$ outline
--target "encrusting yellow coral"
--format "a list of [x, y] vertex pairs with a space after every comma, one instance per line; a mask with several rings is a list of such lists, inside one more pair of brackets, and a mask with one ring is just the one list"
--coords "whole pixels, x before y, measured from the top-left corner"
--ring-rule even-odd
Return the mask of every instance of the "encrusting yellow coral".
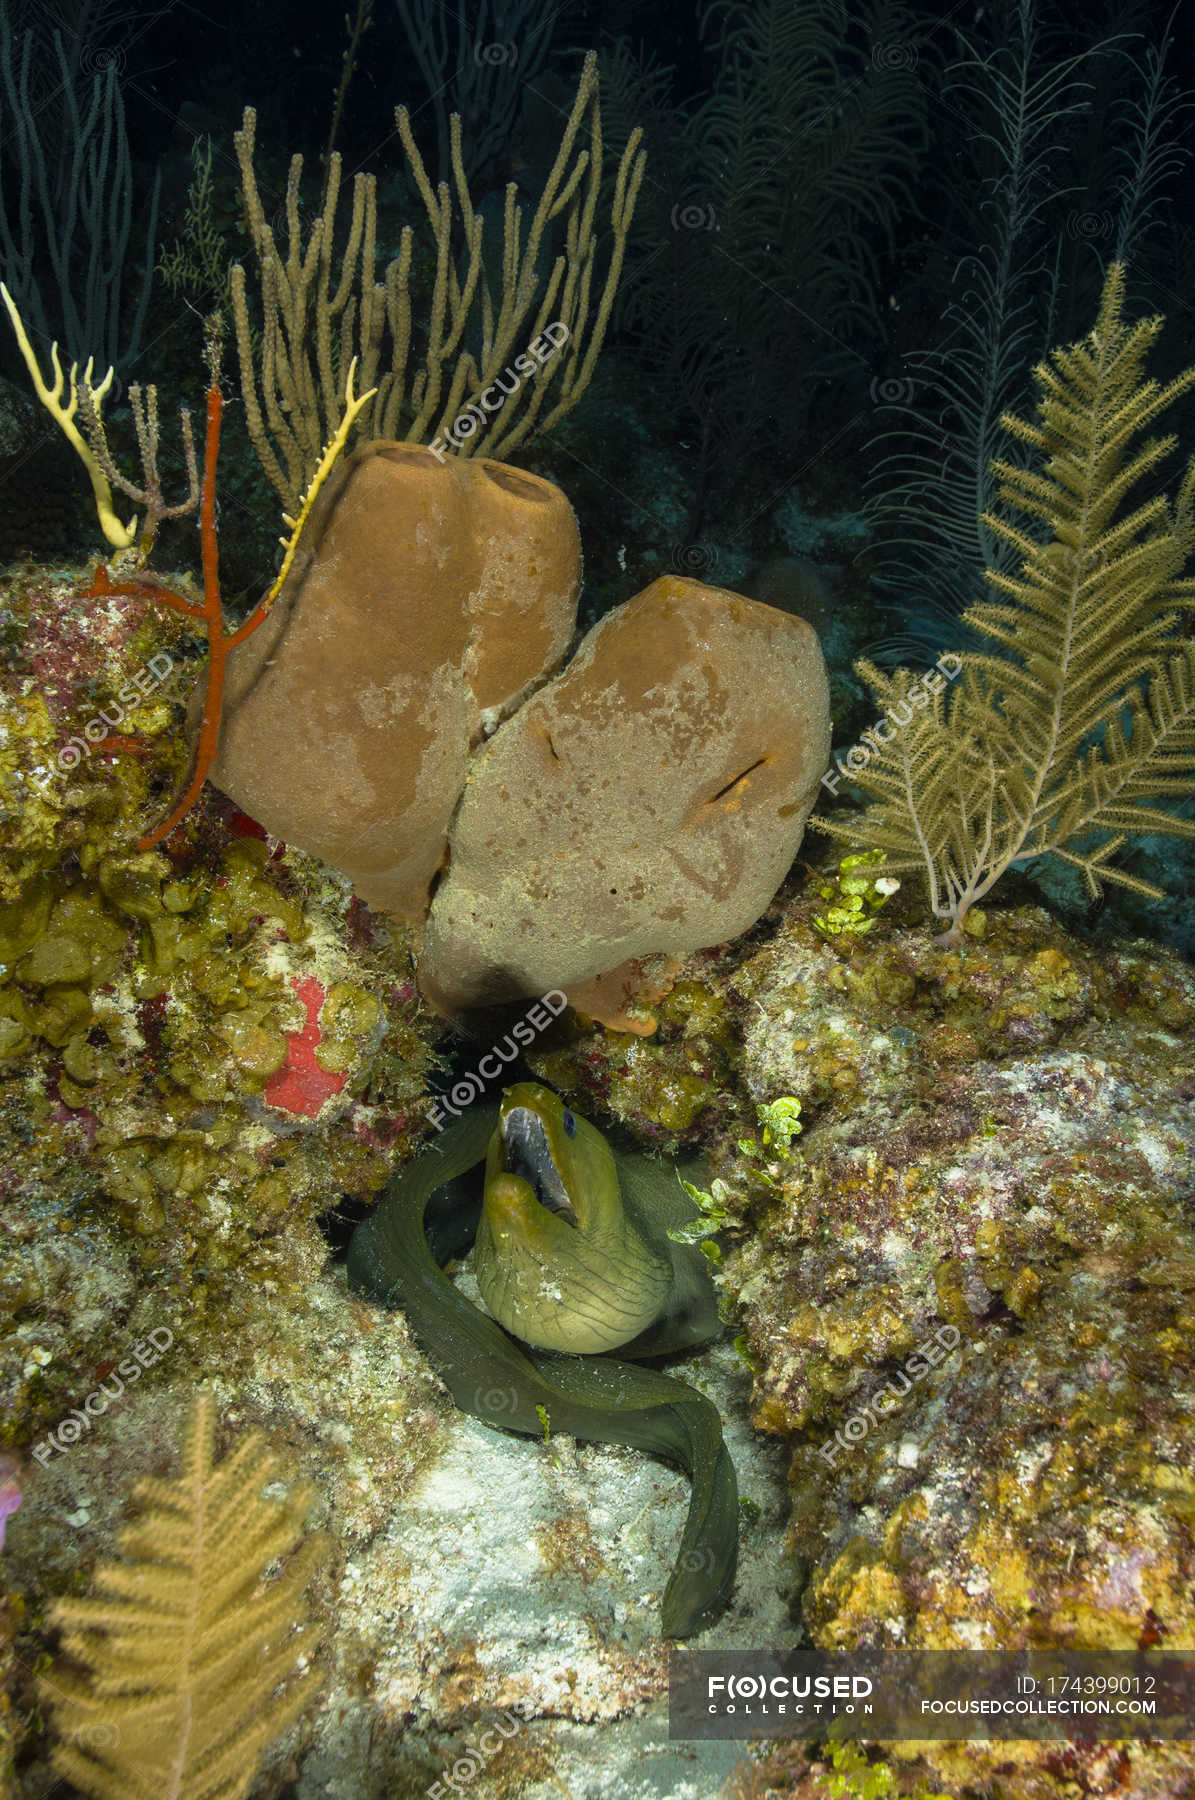
[[[1, 603], [18, 636], [0, 668], [0, 1164], [10, 1174], [5, 1198], [16, 1212], [47, 1194], [68, 1196], [69, 1236], [96, 1229], [127, 1241], [143, 1266], [167, 1264], [180, 1291], [217, 1290], [243, 1263], [286, 1282], [292, 1248], [336, 1191], [373, 1192], [419, 1137], [432, 1030], [413, 993], [407, 932], [381, 931], [341, 883], [297, 851], [284, 851], [210, 794], [167, 846], [139, 853], [130, 842], [157, 789], [179, 777], [182, 672], [192, 644], [184, 623], [134, 598], [80, 605], [74, 582], [24, 571], [0, 578]], [[174, 661], [176, 680], [126, 715], [127, 728], [145, 734], [146, 755], [112, 755], [97, 748], [63, 770], [53, 748], [106, 708], [129, 669], [159, 655]]]

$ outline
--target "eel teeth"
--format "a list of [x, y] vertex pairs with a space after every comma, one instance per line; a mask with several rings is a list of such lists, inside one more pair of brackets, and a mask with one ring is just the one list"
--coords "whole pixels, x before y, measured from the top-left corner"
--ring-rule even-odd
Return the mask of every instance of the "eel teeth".
[[551, 1154], [543, 1122], [531, 1108], [517, 1107], [508, 1112], [501, 1123], [504, 1171], [526, 1181], [531, 1188], [539, 1204], [574, 1227], [580, 1223]]

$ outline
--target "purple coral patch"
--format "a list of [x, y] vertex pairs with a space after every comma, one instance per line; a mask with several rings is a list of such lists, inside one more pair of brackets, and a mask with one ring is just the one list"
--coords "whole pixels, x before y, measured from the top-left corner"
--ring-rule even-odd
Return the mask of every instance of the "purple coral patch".
[[0, 1549], [4, 1547], [6, 1519], [20, 1507], [22, 1500], [22, 1495], [17, 1476], [17, 1470], [10, 1458], [0, 1457]]

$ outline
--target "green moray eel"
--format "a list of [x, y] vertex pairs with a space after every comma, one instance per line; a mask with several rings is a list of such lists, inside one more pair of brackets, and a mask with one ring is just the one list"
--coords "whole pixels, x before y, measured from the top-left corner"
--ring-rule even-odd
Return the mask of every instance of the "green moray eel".
[[521, 1083], [506, 1092], [487, 1151], [483, 1209], [473, 1265], [482, 1297], [498, 1323], [532, 1347], [581, 1354], [620, 1349], [633, 1356], [635, 1342], [647, 1335], [642, 1354], [658, 1354], [706, 1340], [718, 1331], [715, 1297], [706, 1260], [694, 1247], [670, 1241], [666, 1228], [691, 1220], [694, 1210], [669, 1167], [644, 1157], [616, 1157], [602, 1134], [539, 1084]]
[[[707, 1262], [694, 1247], [673, 1242], [666, 1233], [695, 1215], [671, 1165], [642, 1156], [616, 1156], [596, 1129], [564, 1107], [559, 1097], [534, 1082], [509, 1088], [500, 1105], [475, 1109], [393, 1177], [374, 1211], [354, 1232], [348, 1255], [349, 1286], [357, 1294], [404, 1309], [419, 1342], [462, 1410], [494, 1427], [540, 1437], [545, 1413], [551, 1429], [583, 1439], [629, 1445], [677, 1462], [691, 1478], [692, 1493], [678, 1558], [662, 1599], [661, 1626], [665, 1638], [688, 1638], [723, 1612], [733, 1587], [738, 1539], [738, 1486], [715, 1406], [688, 1384], [621, 1358], [655, 1357], [706, 1342], [721, 1330]], [[426, 1214], [432, 1197], [485, 1159], [485, 1191], [476, 1253], [479, 1288], [497, 1318], [484, 1314], [446, 1277], [428, 1243]], [[618, 1348], [621, 1359], [591, 1352]]]

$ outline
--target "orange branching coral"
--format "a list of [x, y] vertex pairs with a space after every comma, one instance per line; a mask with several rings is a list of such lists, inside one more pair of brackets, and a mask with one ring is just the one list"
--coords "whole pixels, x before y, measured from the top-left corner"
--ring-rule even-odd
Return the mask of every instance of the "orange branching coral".
[[226, 658], [264, 619], [277, 593], [276, 584], [238, 630], [229, 634], [225, 629], [218, 573], [218, 543], [215, 519], [215, 483], [222, 415], [222, 392], [215, 383], [207, 391], [205, 452], [200, 514], [204, 601], [195, 602], [171, 589], [152, 575], [135, 577], [118, 585], [113, 583], [104, 564], [99, 566], [85, 597], [139, 597], [153, 600], [205, 625], [210, 648], [202, 722], [193, 771], [185, 791], [167, 818], [139, 841], [139, 850], [148, 850], [164, 839], [195, 804], [218, 750]]
[[115, 584], [102, 563], [84, 597], [137, 597], [152, 600], [203, 624], [208, 635], [209, 657], [202, 720], [192, 775], [183, 794], [166, 819], [139, 840], [139, 850], [149, 850], [168, 836], [196, 802], [218, 753], [226, 663], [229, 654], [261, 625], [281, 590], [292, 563], [298, 541], [316, 495], [328, 475], [359, 411], [372, 396], [373, 389], [358, 398], [352, 392], [355, 362], [348, 369], [344, 414], [339, 428], [326, 448], [296, 517], [283, 516], [291, 530], [281, 568], [267, 593], [236, 631], [226, 631], [219, 585], [215, 496], [223, 398], [218, 382], [213, 380], [206, 397], [206, 435], [200, 513], [204, 600], [194, 601], [172, 589], [150, 573]]
[[[205, 625], [209, 643], [209, 664], [201, 729], [193, 771], [185, 792], [166, 820], [138, 841], [140, 850], [152, 848], [170, 833], [195, 802], [218, 753], [226, 657], [261, 624], [283, 587], [313, 503], [345, 443], [353, 423], [377, 390], [373, 387], [357, 398], [352, 391], [357, 359], [349, 361], [341, 422], [324, 451], [294, 517], [283, 515], [289, 530], [280, 571], [265, 597], [236, 631], [226, 633], [219, 589], [215, 488], [223, 403], [220, 385], [221, 328], [217, 314], [208, 323], [205, 350], [211, 374], [207, 395], [205, 454], [200, 506], [204, 599], [191, 601], [148, 572], [114, 584], [105, 565], [100, 565], [84, 598], [129, 597], [151, 599]], [[146, 557], [159, 521], [191, 510], [195, 502], [195, 465], [188, 413], [183, 413], [183, 436], [191, 490], [187, 500], [174, 508], [163, 505], [156, 461], [157, 435], [156, 391], [149, 388], [146, 411], [134, 404], [144, 475], [143, 489], [136, 488], [115, 468], [103, 429], [102, 403], [115, 375], [111, 368], [97, 387], [92, 380], [92, 360], [80, 374], [76, 363], [65, 378], [54, 343], [50, 355], [53, 386], [45, 379], [12, 296], [0, 282], [0, 300], [6, 308], [37, 396], [73, 446], [89, 474], [101, 529], [110, 545], [125, 554], [139, 541], [135, 518], [126, 525], [115, 516], [111, 482], [146, 505], [140, 555]], [[81, 415], [93, 441], [87, 444], [74, 421]], [[114, 738], [108, 748], [131, 748]]]

